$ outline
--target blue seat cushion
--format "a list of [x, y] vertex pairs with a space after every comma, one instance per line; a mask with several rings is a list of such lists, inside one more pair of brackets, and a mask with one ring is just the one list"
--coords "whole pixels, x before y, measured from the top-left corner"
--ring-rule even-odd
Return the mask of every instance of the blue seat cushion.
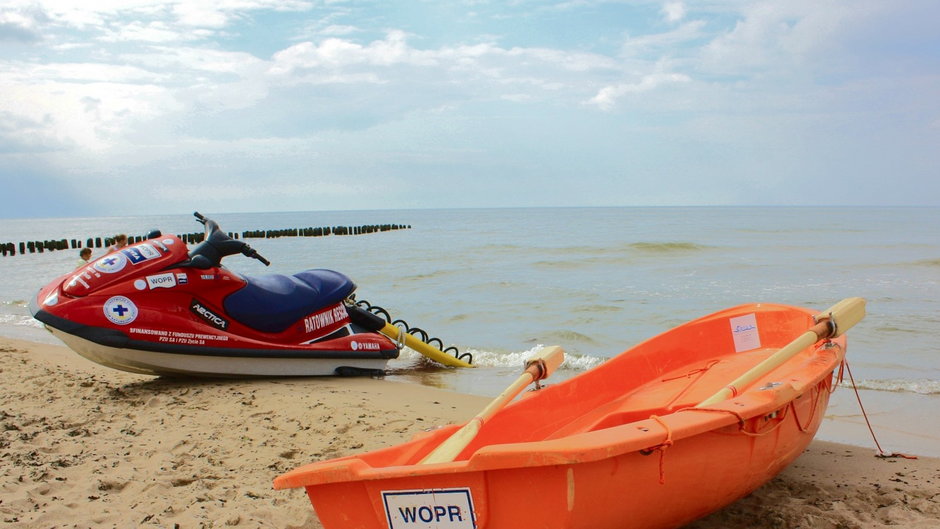
[[314, 269], [298, 273], [291, 276], [275, 274], [254, 277], [246, 276], [246, 286], [228, 296], [224, 302], [225, 311], [235, 320], [247, 326], [260, 331], [270, 333], [282, 332], [305, 316], [323, 308], [339, 303], [353, 292], [356, 286], [348, 277], [338, 272], [322, 269]]

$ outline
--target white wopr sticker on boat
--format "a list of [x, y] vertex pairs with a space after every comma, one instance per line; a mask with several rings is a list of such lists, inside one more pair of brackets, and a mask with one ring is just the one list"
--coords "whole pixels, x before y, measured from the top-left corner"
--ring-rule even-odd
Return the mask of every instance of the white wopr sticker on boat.
[[761, 347], [756, 318], [756, 314], [749, 314], [747, 315], [735, 317], [730, 319], [730, 324], [736, 352], [753, 350]]
[[385, 508], [389, 529], [476, 529], [476, 524], [470, 488], [453, 489], [410, 490], [402, 491], [383, 491], [382, 496]]

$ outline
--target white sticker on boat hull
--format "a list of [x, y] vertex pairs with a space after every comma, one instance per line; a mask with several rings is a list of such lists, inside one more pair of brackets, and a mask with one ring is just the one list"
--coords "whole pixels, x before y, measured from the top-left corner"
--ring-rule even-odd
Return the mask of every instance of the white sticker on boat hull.
[[383, 491], [382, 496], [386, 512], [389, 529], [475, 529], [476, 525], [470, 488], [454, 489], [411, 490], [403, 491]]
[[737, 317], [729, 319], [736, 352], [747, 351], [760, 348], [761, 346], [755, 313]]

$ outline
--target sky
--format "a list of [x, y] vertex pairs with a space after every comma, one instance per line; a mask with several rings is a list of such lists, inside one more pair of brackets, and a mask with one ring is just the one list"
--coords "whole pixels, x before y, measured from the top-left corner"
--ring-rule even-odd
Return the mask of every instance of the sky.
[[498, 207], [758, 205], [940, 205], [940, 3], [935, 0], [702, 0], [698, 1], [530, 0], [95, 0], [0, 0], [0, 218], [231, 212]]

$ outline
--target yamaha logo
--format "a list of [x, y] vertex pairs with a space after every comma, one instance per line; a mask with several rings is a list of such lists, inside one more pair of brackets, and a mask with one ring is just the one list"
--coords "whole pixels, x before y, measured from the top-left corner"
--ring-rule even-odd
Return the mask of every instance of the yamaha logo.
[[379, 343], [367, 342], [362, 342], [352, 341], [350, 345], [353, 351], [364, 350], [381, 350]]

